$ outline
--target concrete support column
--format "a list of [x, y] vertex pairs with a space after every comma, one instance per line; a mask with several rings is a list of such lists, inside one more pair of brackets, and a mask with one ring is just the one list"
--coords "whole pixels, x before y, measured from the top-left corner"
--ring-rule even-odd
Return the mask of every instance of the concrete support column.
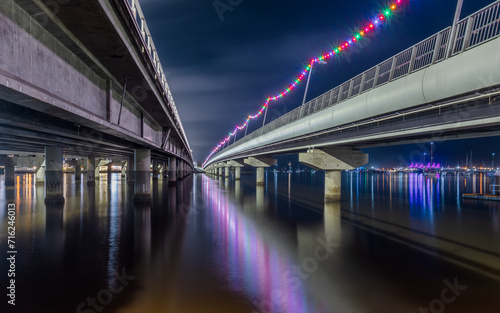
[[87, 185], [90, 186], [95, 186], [95, 177], [96, 179], [95, 169], [96, 161], [95, 156], [89, 156], [87, 159]]
[[103, 166], [103, 160], [99, 159], [96, 159], [94, 173], [94, 179], [95, 181], [99, 181], [100, 179], [100, 168], [102, 164]]
[[251, 157], [249, 158], [244, 160], [244, 163], [257, 168], [256, 182], [258, 186], [264, 184], [265, 177], [264, 174], [264, 168], [266, 168], [275, 165], [277, 162], [277, 160], [267, 157], [259, 157], [257, 158]]
[[134, 204], [146, 204], [151, 203], [150, 179], [151, 177], [151, 151], [148, 149], [137, 149], [134, 151], [135, 155], [135, 163], [134, 167], [135, 171]]
[[45, 149], [46, 171], [46, 178], [45, 187], [46, 193], [45, 204], [61, 204], [65, 202], [63, 194], [63, 151], [62, 147], [57, 147], [47, 146]]
[[153, 165], [152, 170], [153, 180], [158, 180], [159, 172], [158, 165], [158, 161], [155, 159], [153, 159]]
[[228, 162], [228, 164], [235, 168], [235, 180], [240, 180], [241, 176], [241, 168], [244, 167], [244, 163], [237, 161], [232, 160]]
[[343, 147], [339, 146], [323, 150], [313, 149], [307, 151], [307, 153], [299, 153], [299, 162], [315, 169], [321, 170], [325, 170], [325, 193], [324, 198], [325, 202], [341, 200], [341, 171], [354, 169], [368, 163], [368, 154], [362, 154], [359, 150], [354, 150], [350, 147]]
[[127, 183], [130, 185], [134, 185], [135, 179], [135, 158], [134, 156], [130, 156], [128, 157], [127, 166]]
[[229, 178], [229, 172], [230, 168], [231, 167], [227, 166], [223, 169], [225, 169], [225, 178]]
[[167, 161], [163, 161], [163, 166], [162, 175], [164, 180], [166, 180], [168, 176], [168, 164], [167, 166], [168, 162]]
[[112, 163], [108, 163], [110, 164], [107, 164], [107, 180], [108, 184], [110, 184], [112, 179], [112, 175], [111, 166]]
[[15, 167], [15, 162], [14, 157], [5, 157], [5, 186], [14, 186], [15, 184], [15, 173], [14, 171]]
[[75, 163], [75, 181], [81, 181], [81, 164], [81, 160], [77, 159]]
[[257, 186], [265, 185], [264, 184], [265, 177], [264, 172], [264, 167], [258, 167], [256, 171], [256, 182]]
[[121, 174], [122, 178], [125, 177], [126, 177], [127, 170], [129, 166], [129, 164], [127, 160], [123, 165], [121, 170]]
[[218, 175], [221, 176], [223, 175], [223, 169], [224, 168], [220, 167], [218, 169]]
[[170, 157], [169, 164], [169, 184], [175, 184], [177, 180], [177, 166], [176, 162], [177, 162], [175, 157]]
[[185, 177], [185, 171], [184, 167], [185, 165], [184, 161], [180, 160], [179, 161], [179, 178], [182, 179]]
[[45, 170], [46, 166], [45, 164], [45, 160], [44, 160], [38, 169], [35, 176], [37, 186], [45, 183]]
[[326, 171], [325, 174], [325, 193], [324, 197], [325, 201], [340, 201], [341, 199], [341, 171], [339, 170], [336, 170], [332, 171]]

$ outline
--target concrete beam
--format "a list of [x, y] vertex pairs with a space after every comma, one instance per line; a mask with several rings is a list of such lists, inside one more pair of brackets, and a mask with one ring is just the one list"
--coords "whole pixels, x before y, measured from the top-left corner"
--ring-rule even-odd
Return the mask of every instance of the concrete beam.
[[246, 159], [245, 158], [244, 163], [253, 167], [262, 168], [269, 167], [275, 165], [278, 161], [274, 159], [269, 157], [250, 157]]
[[304, 153], [299, 153], [299, 162], [309, 167], [319, 170], [324, 170], [328, 171], [335, 170], [350, 170], [367, 164], [369, 159], [368, 154], [364, 154], [358, 150], [354, 150], [349, 147], [339, 147], [337, 148], [331, 148], [323, 150], [315, 149], [311, 149]]
[[243, 167], [245, 166], [244, 162], [237, 161], [233, 160], [229, 160], [231, 161], [227, 162], [230, 166], [238, 168], [236, 167]]
[[325, 187], [324, 196], [325, 202], [341, 200], [341, 170], [350, 170], [364, 165], [368, 163], [368, 154], [363, 154], [358, 150], [354, 150], [349, 147], [337, 147], [323, 150], [315, 149], [311, 149], [304, 153], [299, 153], [299, 162], [305, 165], [318, 170], [325, 170]]

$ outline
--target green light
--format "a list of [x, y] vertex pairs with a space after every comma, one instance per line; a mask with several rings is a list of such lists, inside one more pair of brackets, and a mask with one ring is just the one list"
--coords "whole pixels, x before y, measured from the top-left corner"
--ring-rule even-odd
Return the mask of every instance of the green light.
[[384, 13], [384, 15], [389, 16], [390, 15], [390, 11], [388, 10], [387, 9]]

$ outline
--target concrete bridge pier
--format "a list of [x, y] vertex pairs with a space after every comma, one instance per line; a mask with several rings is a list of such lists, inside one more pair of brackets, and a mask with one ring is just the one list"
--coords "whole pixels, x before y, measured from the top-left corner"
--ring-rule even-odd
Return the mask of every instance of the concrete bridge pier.
[[151, 151], [148, 149], [137, 149], [134, 151], [135, 157], [135, 163], [134, 167], [135, 171], [134, 198], [134, 204], [147, 204], [151, 203], [151, 197], [150, 180], [151, 176], [150, 172], [151, 168]]
[[75, 181], [79, 182], [80, 180], [81, 182], [81, 177], [82, 173], [81, 168], [82, 164], [80, 159], [76, 159], [75, 162]]
[[45, 185], [46, 196], [45, 201], [46, 204], [61, 204], [65, 202], [63, 194], [63, 151], [62, 147], [45, 146], [45, 152], [46, 170], [45, 174], [46, 178]]
[[126, 162], [122, 165], [121, 173], [121, 177], [123, 178], [126, 177], [127, 170], [129, 165], [127, 164], [129, 164], [128, 161], [124, 161]]
[[96, 163], [96, 159], [95, 156], [89, 156], [87, 159], [87, 186], [95, 186], [96, 175], [96, 171], [95, 167]]
[[154, 159], [152, 161], [153, 165], [152, 168], [152, 172], [153, 180], [158, 180], [159, 172], [158, 160]]
[[184, 169], [184, 165], [182, 160], [178, 160], [178, 180], [182, 180], [184, 177], [183, 173]]
[[177, 168], [176, 163], [177, 161], [175, 157], [170, 157], [169, 164], [169, 184], [171, 185], [175, 185], [177, 181]]
[[223, 174], [223, 167], [221, 166], [219, 167], [218, 168], [218, 174], [221, 178]]
[[354, 150], [350, 147], [335, 147], [322, 150], [316, 149], [311, 149], [304, 153], [299, 153], [299, 162], [305, 165], [318, 170], [325, 170], [325, 202], [332, 201], [341, 201], [341, 171], [354, 169], [368, 163], [368, 154], [363, 154], [358, 150]]
[[39, 166], [35, 175], [35, 180], [37, 185], [40, 185], [45, 183], [45, 173], [46, 163], [44, 159], [42, 163], [40, 166]]
[[245, 166], [243, 165], [245, 164], [232, 160], [227, 163], [231, 165], [231, 166], [235, 168], [235, 180], [238, 181], [241, 179], [241, 168]]
[[264, 175], [264, 168], [266, 168], [275, 165], [278, 161], [274, 159], [269, 157], [251, 157], [244, 160], [244, 163], [253, 167], [257, 168], [256, 182], [257, 186], [264, 185], [265, 176]]
[[111, 184], [112, 178], [112, 164], [111, 162], [107, 164], [107, 183], [110, 184]]
[[168, 179], [168, 161], [163, 161], [162, 164], [162, 176], [164, 181], [167, 181]]
[[134, 170], [135, 164], [135, 157], [133, 156], [129, 156], [127, 162], [127, 181], [128, 185], [134, 185], [135, 179], [135, 168]]
[[5, 169], [5, 186], [14, 186], [15, 184], [15, 174], [14, 170], [15, 166], [15, 162], [14, 157], [12, 157], [6, 156], [5, 159], [4, 163]]

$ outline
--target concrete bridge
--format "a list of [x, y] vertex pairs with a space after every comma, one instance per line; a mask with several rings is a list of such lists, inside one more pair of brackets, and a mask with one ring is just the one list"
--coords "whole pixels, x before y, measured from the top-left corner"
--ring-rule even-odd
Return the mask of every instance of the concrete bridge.
[[368, 155], [360, 153], [359, 148], [412, 143], [416, 141], [434, 141], [500, 135], [500, 2], [496, 1], [483, 9], [459, 21], [457, 17], [453, 26], [443, 30], [325, 93], [222, 149], [207, 162], [204, 168], [208, 173], [222, 175], [222, 169], [226, 168], [226, 177], [230, 167], [235, 167], [235, 176], [239, 179], [240, 167], [246, 164], [257, 167], [257, 184], [263, 183], [264, 168], [276, 163], [272, 156], [282, 154], [298, 153], [300, 162], [313, 168], [326, 171], [325, 200], [340, 200], [341, 170], [353, 169], [368, 163]]
[[137, 0], [33, 0], [25, 1], [1, 0], [0, 5], [0, 137], [0, 165], [5, 166], [5, 184], [14, 185], [14, 165], [32, 164], [37, 168], [37, 181], [46, 184], [46, 203], [63, 203], [63, 158], [70, 159], [77, 170], [77, 181], [82, 167], [87, 170], [87, 184], [92, 186], [99, 177], [96, 173], [98, 166], [113, 162], [125, 163], [128, 182], [135, 184], [136, 201], [150, 201], [150, 175], [152, 165], [153, 179], [157, 179], [160, 167], [171, 183], [190, 174], [194, 168], [191, 150], [150, 33]]

